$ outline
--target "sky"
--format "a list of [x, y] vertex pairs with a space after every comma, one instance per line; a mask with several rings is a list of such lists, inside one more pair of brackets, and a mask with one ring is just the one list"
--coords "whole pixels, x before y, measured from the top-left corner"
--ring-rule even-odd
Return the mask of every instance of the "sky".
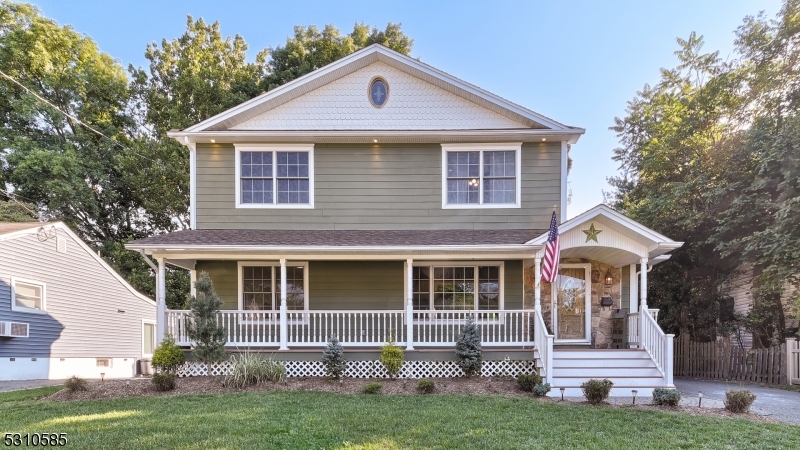
[[571, 149], [573, 164], [568, 183], [572, 193], [567, 216], [572, 217], [604, 201], [601, 192], [610, 190], [606, 178], [618, 174], [618, 164], [611, 159], [613, 150], [618, 144], [615, 134], [607, 128], [614, 124], [614, 117], [624, 117], [626, 105], [644, 85], [658, 83], [660, 67], [673, 68], [677, 63], [673, 53], [677, 49], [676, 38], [687, 38], [693, 30], [704, 37], [706, 51], [718, 51], [723, 59], [733, 58], [734, 32], [745, 17], [763, 12], [772, 18], [781, 8], [780, 0], [694, 0], [478, 1], [391, 0], [377, 1], [246, 1], [226, 0], [160, 1], [28, 0], [41, 8], [45, 16], [92, 37], [102, 49], [125, 65], [148, 66], [144, 55], [146, 44], [179, 37], [185, 29], [187, 15], [220, 22], [223, 35], [242, 35], [248, 44], [251, 61], [259, 50], [284, 44], [296, 25], [335, 25], [344, 32], [351, 32], [354, 22], [363, 22], [383, 29], [388, 22], [401, 22], [404, 32], [416, 41], [411, 55], [443, 71], [560, 122], [586, 129], [586, 133]]

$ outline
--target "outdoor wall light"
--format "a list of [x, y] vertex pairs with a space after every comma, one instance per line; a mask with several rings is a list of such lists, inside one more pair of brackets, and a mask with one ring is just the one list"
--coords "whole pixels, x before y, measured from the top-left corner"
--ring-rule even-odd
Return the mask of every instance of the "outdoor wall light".
[[632, 390], [632, 394], [633, 400], [632, 405], [635, 405], [636, 397], [638, 393], [638, 390], [634, 390], [636, 389]]
[[101, 378], [101, 382], [104, 381], [104, 377], [105, 373], [100, 373]]
[[702, 402], [703, 394], [702, 392], [698, 392], [698, 399], [699, 399], [698, 403], [698, 407], [701, 407]]
[[564, 398], [565, 388], [563, 387], [560, 388], [561, 396], [561, 401], [564, 401]]
[[609, 267], [605, 276], [605, 284], [606, 286], [610, 286], [612, 285], [614, 280], [613, 277], [612, 272], [611, 274], [610, 269]]

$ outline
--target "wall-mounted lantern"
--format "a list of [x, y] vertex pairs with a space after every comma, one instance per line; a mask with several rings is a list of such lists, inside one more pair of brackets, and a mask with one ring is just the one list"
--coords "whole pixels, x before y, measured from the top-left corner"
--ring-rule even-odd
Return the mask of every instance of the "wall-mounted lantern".
[[605, 276], [605, 285], [607, 286], [612, 286], [614, 279], [609, 267]]

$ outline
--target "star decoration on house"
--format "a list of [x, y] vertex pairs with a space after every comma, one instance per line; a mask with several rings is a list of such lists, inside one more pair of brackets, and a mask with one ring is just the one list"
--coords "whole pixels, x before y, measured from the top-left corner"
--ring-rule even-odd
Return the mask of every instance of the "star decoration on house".
[[582, 230], [586, 235], [587, 237], [585, 242], [587, 242], [587, 243], [591, 240], [596, 241], [594, 242], [599, 243], [597, 236], [603, 231], [595, 229], [593, 222], [588, 230]]

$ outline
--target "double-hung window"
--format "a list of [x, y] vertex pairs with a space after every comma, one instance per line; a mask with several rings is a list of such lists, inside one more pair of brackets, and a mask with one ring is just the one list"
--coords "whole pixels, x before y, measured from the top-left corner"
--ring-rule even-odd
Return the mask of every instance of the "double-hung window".
[[503, 267], [502, 263], [480, 263], [475, 265], [448, 264], [414, 265], [412, 272], [412, 290], [413, 306], [415, 310], [426, 311], [502, 310], [502, 279]]
[[11, 277], [12, 297], [11, 310], [22, 312], [45, 313], [45, 285], [44, 283]]
[[[276, 263], [257, 263], [239, 263], [239, 310], [279, 312], [281, 303], [281, 266]], [[287, 263], [286, 272], [286, 288], [287, 308], [290, 312], [295, 311], [302, 311], [308, 309], [308, 275], [308, 263]]]
[[521, 142], [510, 144], [442, 144], [443, 167], [442, 202], [443, 208], [520, 208], [521, 175], [520, 171], [521, 159]]
[[314, 183], [313, 146], [304, 144], [298, 145], [292, 144], [274, 145], [236, 144], [236, 206], [240, 208], [314, 208]]

